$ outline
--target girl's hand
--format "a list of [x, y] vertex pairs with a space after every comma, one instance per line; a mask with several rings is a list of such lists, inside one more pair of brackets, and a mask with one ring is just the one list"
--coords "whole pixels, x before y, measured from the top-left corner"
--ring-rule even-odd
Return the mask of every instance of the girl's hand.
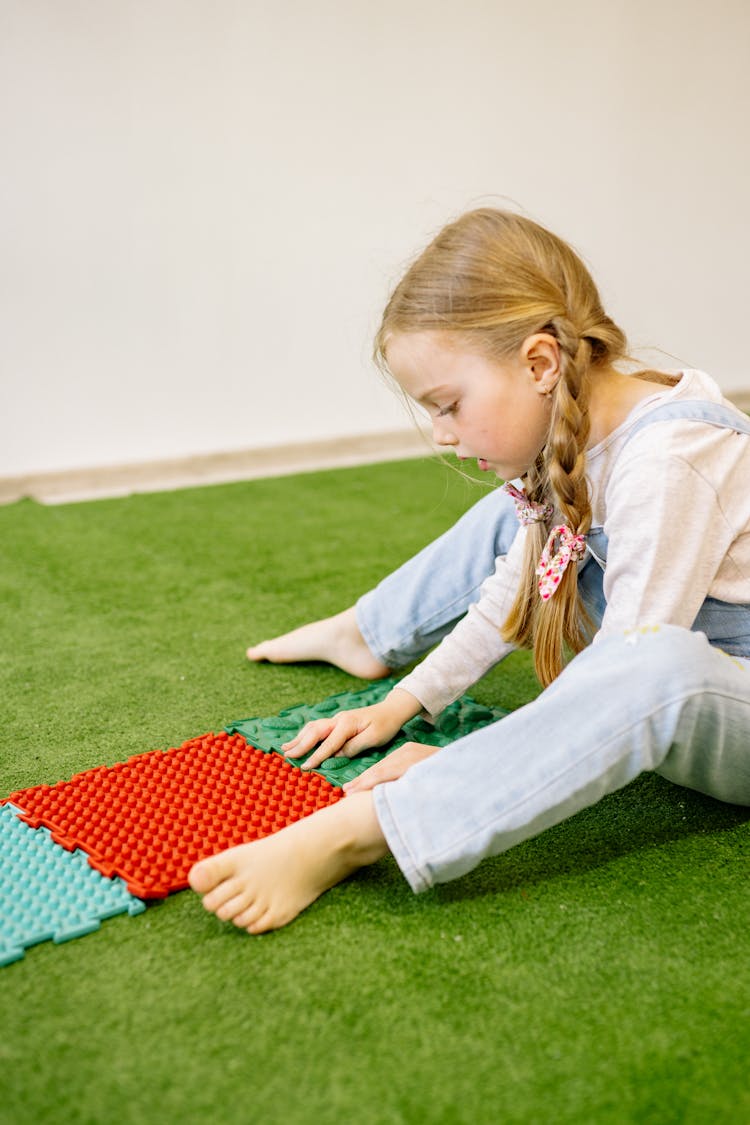
[[408, 692], [394, 688], [382, 702], [366, 707], [340, 712], [332, 716], [307, 723], [295, 738], [282, 745], [285, 757], [300, 758], [317, 745], [316, 750], [304, 764], [302, 768], [311, 769], [333, 755], [352, 757], [366, 749], [383, 745], [392, 739], [404, 723], [421, 711], [421, 704]]
[[382, 760], [366, 770], [357, 778], [344, 784], [343, 789], [347, 794], [368, 790], [381, 783], [398, 779], [413, 765], [425, 759], [438, 751], [440, 747], [410, 742], [399, 747]]

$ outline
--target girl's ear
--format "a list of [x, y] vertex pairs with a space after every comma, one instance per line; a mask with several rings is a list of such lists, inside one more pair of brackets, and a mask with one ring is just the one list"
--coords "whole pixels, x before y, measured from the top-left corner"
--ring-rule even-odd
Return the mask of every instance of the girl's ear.
[[533, 381], [535, 389], [542, 395], [548, 395], [553, 391], [561, 375], [559, 342], [554, 336], [548, 333], [537, 333], [526, 338], [521, 349], [521, 356], [522, 362], [528, 374]]

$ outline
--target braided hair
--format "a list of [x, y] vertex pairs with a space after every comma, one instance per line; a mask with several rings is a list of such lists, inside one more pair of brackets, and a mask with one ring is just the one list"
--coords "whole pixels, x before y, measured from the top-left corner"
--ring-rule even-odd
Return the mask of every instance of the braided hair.
[[505, 641], [534, 649], [536, 673], [546, 687], [562, 670], [566, 648], [578, 653], [590, 636], [590, 623], [578, 596], [576, 567], [567, 567], [553, 598], [542, 600], [537, 591], [536, 568], [557, 512], [574, 535], [586, 535], [592, 520], [586, 468], [586, 449], [590, 435], [589, 396], [597, 371], [627, 357], [625, 334], [604, 312], [597, 289], [583, 261], [568, 244], [535, 222], [513, 212], [481, 207], [447, 225], [413, 263], [390, 296], [375, 341], [375, 362], [387, 372], [386, 344], [394, 334], [445, 330], [488, 358], [506, 362], [518, 353], [526, 337], [543, 331], [555, 337], [560, 349], [560, 376], [552, 393], [550, 422], [545, 444], [523, 480], [529, 500], [553, 507], [554, 516], [527, 528], [525, 561], [517, 596], [502, 630]]

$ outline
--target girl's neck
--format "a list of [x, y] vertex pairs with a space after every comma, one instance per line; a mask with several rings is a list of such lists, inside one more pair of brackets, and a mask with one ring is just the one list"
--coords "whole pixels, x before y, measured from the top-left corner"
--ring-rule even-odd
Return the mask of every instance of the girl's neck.
[[591, 426], [588, 448], [597, 445], [622, 424], [633, 409], [643, 400], [676, 384], [680, 377], [656, 371], [645, 371], [634, 374], [626, 374], [609, 367], [599, 369], [591, 381], [589, 404]]

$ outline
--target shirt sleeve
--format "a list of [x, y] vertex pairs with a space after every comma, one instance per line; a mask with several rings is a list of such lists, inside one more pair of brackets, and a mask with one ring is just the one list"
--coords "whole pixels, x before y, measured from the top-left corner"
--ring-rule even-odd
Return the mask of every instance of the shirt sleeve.
[[715, 485], [690, 461], [670, 447], [668, 436], [655, 425], [644, 440], [634, 439], [623, 454], [607, 489], [605, 529], [608, 539], [607, 563], [604, 578], [604, 592], [607, 605], [596, 640], [607, 634], [655, 624], [671, 624], [691, 628], [735, 535], [721, 508]]
[[512, 607], [520, 579], [526, 535], [525, 528], [520, 528], [507, 554], [497, 559], [494, 573], [483, 583], [478, 600], [437, 647], [410, 673], [397, 685], [416, 697], [428, 715], [436, 716], [515, 648], [503, 640], [500, 632]]

